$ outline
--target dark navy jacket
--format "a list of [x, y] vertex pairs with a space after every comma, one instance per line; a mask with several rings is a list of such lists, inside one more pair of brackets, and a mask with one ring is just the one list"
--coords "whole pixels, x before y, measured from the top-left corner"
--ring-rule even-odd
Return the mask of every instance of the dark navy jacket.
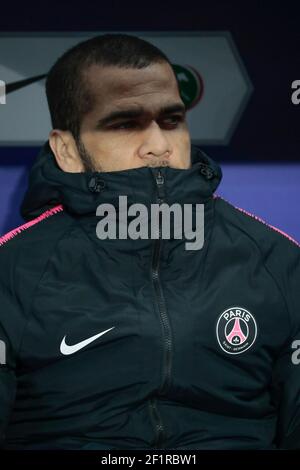
[[[28, 190], [20, 210], [27, 224], [2, 237], [0, 241], [0, 431], [3, 449], [244, 449], [300, 448], [300, 363], [297, 348], [300, 344], [300, 249], [295, 241], [215, 195], [222, 176], [220, 167], [197, 147], [192, 145], [192, 167], [186, 170], [165, 167], [154, 170], [148, 167], [104, 173], [65, 173], [59, 169], [47, 141], [31, 171]], [[142, 203], [149, 207], [153, 203], [204, 204], [204, 244], [201, 250], [185, 250], [185, 239], [99, 239], [96, 234], [98, 204], [109, 203], [117, 208], [119, 195], [127, 195], [129, 204]]]

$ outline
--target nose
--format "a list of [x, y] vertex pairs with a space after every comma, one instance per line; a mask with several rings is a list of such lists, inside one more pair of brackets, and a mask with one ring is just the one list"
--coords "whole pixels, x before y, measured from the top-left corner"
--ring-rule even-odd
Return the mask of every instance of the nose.
[[165, 133], [155, 121], [152, 121], [143, 135], [142, 143], [139, 148], [139, 154], [140, 158], [146, 161], [161, 158], [168, 159], [171, 152], [171, 147]]

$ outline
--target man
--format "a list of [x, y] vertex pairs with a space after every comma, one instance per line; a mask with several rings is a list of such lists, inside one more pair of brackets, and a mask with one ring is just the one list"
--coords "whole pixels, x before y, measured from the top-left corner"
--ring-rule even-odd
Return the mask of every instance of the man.
[[[0, 250], [1, 270], [0, 336], [2, 348], [0, 375], [0, 422], [3, 449], [257, 449], [300, 448], [300, 368], [297, 351], [300, 334], [300, 251], [296, 242], [213, 194], [221, 181], [221, 168], [197, 147], [191, 144], [184, 106], [172, 67], [166, 56], [153, 45], [131, 35], [107, 34], [81, 43], [68, 51], [54, 64], [47, 77], [46, 89], [53, 128], [31, 172], [28, 190], [20, 210], [27, 223], [2, 237]], [[161, 231], [158, 237], [98, 237], [99, 205], [116, 210], [114, 221], [119, 230], [124, 215], [119, 205], [120, 196], [126, 197], [128, 207], [136, 203], [148, 209], [155, 204], [190, 206], [195, 217], [197, 205], [204, 208], [204, 244], [199, 250], [186, 249], [186, 236], [163, 238]]]

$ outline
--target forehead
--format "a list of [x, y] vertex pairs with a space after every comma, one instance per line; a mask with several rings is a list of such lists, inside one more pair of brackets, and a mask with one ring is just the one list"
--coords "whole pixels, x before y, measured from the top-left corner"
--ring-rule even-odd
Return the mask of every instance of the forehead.
[[128, 68], [128, 69], [112, 66], [103, 67], [95, 65], [91, 66], [85, 73], [85, 86], [90, 92], [93, 97], [94, 103], [94, 110], [102, 114], [115, 108], [131, 105], [143, 106], [145, 109], [154, 110], [164, 104], [181, 101], [175, 76], [172, 67], [167, 63], [157, 63], [141, 69]]

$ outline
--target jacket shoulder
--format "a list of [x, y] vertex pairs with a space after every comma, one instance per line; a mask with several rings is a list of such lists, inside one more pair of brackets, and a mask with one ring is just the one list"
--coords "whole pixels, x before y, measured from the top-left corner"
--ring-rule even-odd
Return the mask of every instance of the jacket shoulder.
[[0, 301], [1, 305], [0, 316], [0, 334], [4, 338], [9, 337], [10, 344], [16, 349], [20, 343], [27, 320], [29, 318], [32, 300], [34, 296], [35, 289], [46, 266], [58, 242], [68, 231], [69, 227], [73, 227], [72, 218], [64, 211], [63, 206], [59, 205], [45, 211], [37, 217], [3, 235], [0, 239]]
[[37, 264], [42, 266], [43, 260], [47, 260], [50, 255], [55, 244], [73, 224], [73, 219], [64, 209], [62, 205], [60, 204], [45, 211], [35, 218], [17, 227], [0, 237], [0, 264], [2, 268], [0, 271], [0, 280], [4, 278], [5, 272], [8, 267], [19, 263], [29, 265], [33, 265]]
[[300, 255], [300, 243], [291, 236], [280, 229], [270, 224], [258, 216], [249, 212], [244, 209], [234, 205], [219, 195], [215, 195], [214, 198], [215, 202], [216, 212], [219, 216], [231, 223], [238, 230], [254, 240], [260, 247], [264, 251], [275, 245], [280, 249], [287, 250], [295, 253], [295, 255]]
[[63, 206], [60, 204], [45, 211], [35, 218], [11, 230], [0, 237], [0, 253], [4, 251], [16, 249], [20, 245], [24, 246], [24, 244], [39, 240], [41, 236], [45, 235], [47, 232], [47, 239], [54, 237], [66, 228], [70, 223], [72, 219], [65, 213]]
[[300, 312], [299, 308], [300, 302], [300, 244], [289, 235], [277, 228], [269, 224], [262, 219], [244, 210], [233, 205], [219, 196], [215, 196], [215, 205], [216, 215], [220, 217], [224, 224], [230, 224], [233, 229], [231, 236], [237, 235], [243, 243], [247, 244], [247, 238], [252, 249], [247, 251], [251, 257], [255, 249], [260, 255], [261, 263], [275, 282], [285, 301], [286, 306], [291, 322], [293, 334], [300, 331]]

